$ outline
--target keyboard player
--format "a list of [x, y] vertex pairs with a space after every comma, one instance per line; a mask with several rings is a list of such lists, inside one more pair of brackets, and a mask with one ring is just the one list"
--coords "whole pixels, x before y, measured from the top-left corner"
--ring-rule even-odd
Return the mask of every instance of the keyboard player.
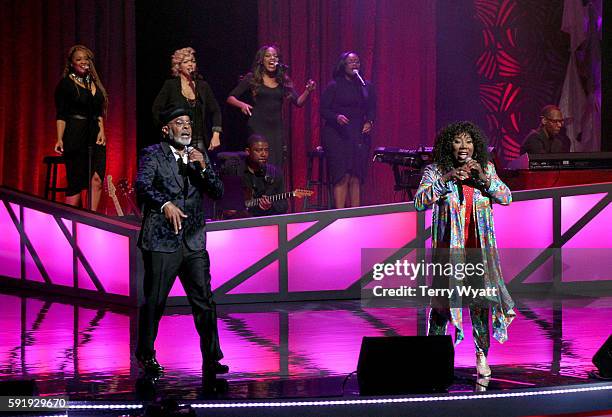
[[570, 152], [571, 143], [568, 137], [561, 132], [564, 122], [563, 116], [561, 110], [556, 105], [547, 105], [541, 109], [541, 120], [539, 128], [533, 130], [528, 134], [523, 143], [520, 150], [521, 155], [526, 153], [531, 154], [558, 153]]

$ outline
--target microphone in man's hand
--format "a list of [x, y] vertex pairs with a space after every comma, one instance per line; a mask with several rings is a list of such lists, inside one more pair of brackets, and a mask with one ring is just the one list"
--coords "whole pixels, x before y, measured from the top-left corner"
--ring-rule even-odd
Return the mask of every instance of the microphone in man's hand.
[[366, 84], [364, 80], [361, 76], [358, 70], [357, 69], [353, 69], [353, 73], [357, 76], [363, 86], [367, 85]]
[[[193, 161], [188, 160], [187, 168], [188, 167], [197, 171], [204, 169], [203, 163], [197, 160]], [[185, 152], [188, 156], [194, 150], [198, 148], [191, 146], [187, 145], [189, 146], [185, 146]]]

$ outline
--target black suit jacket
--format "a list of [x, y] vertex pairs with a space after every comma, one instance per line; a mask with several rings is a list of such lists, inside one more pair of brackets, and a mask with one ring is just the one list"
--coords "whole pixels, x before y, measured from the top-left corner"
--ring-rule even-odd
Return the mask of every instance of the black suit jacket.
[[[196, 88], [201, 104], [201, 115], [203, 122], [204, 132], [192, 132], [195, 134], [200, 135], [208, 141], [210, 140], [212, 130], [222, 132], [222, 114], [218, 103], [214, 96], [211, 88], [206, 81], [198, 79], [196, 82]], [[154, 101], [152, 108], [153, 117], [156, 127], [161, 128], [160, 113], [169, 106], [176, 107], [185, 107], [186, 100], [181, 91], [181, 82], [179, 76], [171, 79], [166, 80]], [[209, 126], [209, 118], [212, 123], [212, 127]]]
[[[191, 250], [202, 250], [206, 248], [205, 225], [205, 220], [202, 204], [202, 200], [204, 193], [215, 200], [223, 196], [223, 185], [217, 174], [213, 171], [206, 153], [204, 154], [208, 169], [204, 172], [199, 168], [199, 164], [189, 163], [185, 177], [179, 173], [179, 167], [171, 149], [166, 141], [143, 149], [140, 157], [136, 185], [136, 190], [140, 203], [144, 205], [144, 216], [138, 245], [144, 250], [170, 253], [178, 250], [183, 240]], [[178, 235], [174, 233], [173, 228], [161, 210], [162, 205], [169, 201], [180, 208], [188, 217], [182, 220], [182, 228]]]

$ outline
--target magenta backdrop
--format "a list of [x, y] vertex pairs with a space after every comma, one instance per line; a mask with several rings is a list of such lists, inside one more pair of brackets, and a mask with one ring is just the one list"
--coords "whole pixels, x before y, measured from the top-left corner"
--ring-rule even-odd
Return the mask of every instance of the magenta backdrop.
[[[291, 66], [291, 74], [300, 93], [307, 78], [314, 78], [320, 84], [317, 92], [311, 95], [310, 103], [303, 109], [292, 108], [287, 119], [287, 139], [291, 139], [291, 178], [295, 187], [306, 185], [306, 153], [320, 143], [320, 127], [319, 104], [320, 93], [331, 79], [331, 73], [340, 53], [347, 50], [355, 50], [360, 55], [364, 77], [372, 80], [376, 87], [378, 108], [372, 146], [389, 146], [416, 147], [421, 144], [432, 144], [435, 133], [436, 46], [435, 1], [401, 0], [340, 0], [318, 1], [259, 0], [259, 44], [275, 43], [280, 46], [284, 61]], [[371, 175], [365, 186], [362, 205], [394, 201], [393, 182], [390, 168], [382, 163], [370, 168]]]

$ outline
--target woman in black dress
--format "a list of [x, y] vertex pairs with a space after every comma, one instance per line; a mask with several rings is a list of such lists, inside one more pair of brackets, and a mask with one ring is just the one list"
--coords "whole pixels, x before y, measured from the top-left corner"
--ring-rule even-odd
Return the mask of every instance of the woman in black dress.
[[354, 52], [346, 52], [341, 55], [333, 73], [333, 79], [322, 94], [320, 111], [325, 123], [322, 133], [323, 145], [325, 150], [330, 176], [333, 185], [335, 208], [345, 208], [347, 196], [351, 207], [360, 206], [360, 188], [366, 177], [368, 160], [371, 141], [370, 134], [373, 127], [375, 114], [375, 94], [373, 86], [370, 82], [363, 80], [359, 74], [360, 63], [358, 55]]
[[91, 210], [96, 210], [101, 196], [106, 160], [106, 139], [104, 131], [104, 118], [108, 102], [107, 94], [95, 68], [91, 50], [81, 45], [75, 45], [69, 49], [63, 76], [55, 90], [57, 138], [54, 148], [56, 152], [64, 156], [68, 186], [65, 203], [75, 206], [81, 205], [81, 191], [88, 189], [91, 182]]
[[171, 58], [171, 69], [173, 78], [166, 80], [154, 101], [152, 109], [154, 122], [161, 128], [160, 115], [166, 108], [173, 107], [188, 108], [192, 110], [193, 117], [192, 140], [191, 145], [203, 150], [211, 151], [220, 146], [220, 134], [222, 130], [222, 117], [219, 105], [209, 85], [197, 71], [194, 48], [187, 47], [175, 51]]
[[[251, 134], [258, 134], [264, 136], [268, 141], [270, 148], [269, 163], [281, 168], [284, 164], [287, 151], [282, 132], [282, 111], [283, 99], [288, 98], [295, 106], [302, 107], [310, 94], [316, 87], [316, 83], [312, 80], [307, 81], [304, 92], [298, 96], [289, 77], [286, 72], [287, 68], [281, 61], [279, 47], [272, 45], [265, 45], [258, 50], [255, 57], [251, 72], [245, 75], [237, 86], [230, 92], [227, 103], [240, 109], [245, 115], [249, 116], [248, 127]], [[247, 100], [250, 104], [239, 99], [249, 91]]]

